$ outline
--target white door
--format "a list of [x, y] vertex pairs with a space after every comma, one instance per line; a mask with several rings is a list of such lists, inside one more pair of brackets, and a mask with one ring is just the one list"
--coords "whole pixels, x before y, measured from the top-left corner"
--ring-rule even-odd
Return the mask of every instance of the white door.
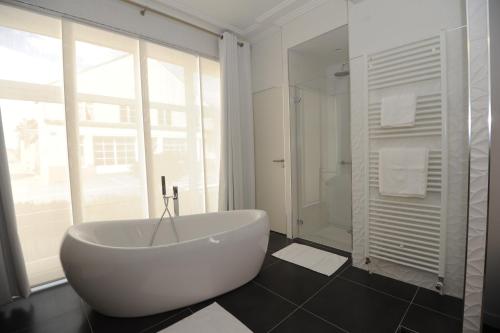
[[283, 112], [283, 97], [281, 88], [271, 88], [260, 92], [254, 93], [253, 97], [254, 117], [254, 128], [256, 187], [256, 208], [264, 210], [268, 213], [272, 230], [286, 235], [285, 192], [284, 147]]

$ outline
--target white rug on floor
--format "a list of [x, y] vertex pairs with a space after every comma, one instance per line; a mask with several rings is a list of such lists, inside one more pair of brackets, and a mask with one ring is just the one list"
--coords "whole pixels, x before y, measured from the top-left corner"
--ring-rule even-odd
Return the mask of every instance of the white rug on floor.
[[346, 257], [338, 255], [308, 246], [296, 243], [294, 243], [274, 253], [273, 256], [281, 259], [304, 267], [322, 274], [330, 276], [335, 272], [347, 261]]
[[198, 332], [209, 333], [252, 333], [252, 331], [250, 330], [237, 319], [218, 304], [214, 302], [214, 303], [200, 310], [178, 322], [158, 332], [159, 333], [194, 333]]

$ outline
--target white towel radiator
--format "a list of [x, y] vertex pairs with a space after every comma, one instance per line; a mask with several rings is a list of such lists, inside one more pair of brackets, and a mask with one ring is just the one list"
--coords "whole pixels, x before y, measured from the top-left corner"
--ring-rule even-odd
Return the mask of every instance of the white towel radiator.
[[[368, 264], [372, 257], [436, 274], [437, 280], [436, 288], [441, 290], [445, 274], [447, 203], [447, 139], [446, 120], [447, 114], [446, 99], [445, 34], [440, 35], [432, 37], [365, 56], [366, 62], [365, 81], [367, 94], [366, 141], [366, 155], [368, 180], [365, 189], [368, 194], [368, 202], [366, 206], [366, 233], [365, 253]], [[384, 147], [406, 147], [404, 146], [426, 147], [430, 150], [427, 186], [427, 194], [425, 198], [406, 198], [383, 196], [378, 192], [378, 150]], [[417, 97], [415, 126], [404, 128], [382, 128], [380, 124], [381, 100], [384, 95], [413, 91]]]

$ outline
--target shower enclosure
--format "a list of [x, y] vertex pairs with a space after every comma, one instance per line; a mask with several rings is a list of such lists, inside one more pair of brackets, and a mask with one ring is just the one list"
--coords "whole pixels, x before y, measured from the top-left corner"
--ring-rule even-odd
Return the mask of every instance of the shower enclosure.
[[352, 250], [351, 177], [350, 114], [349, 79], [347, 43], [347, 27], [342, 27], [299, 45], [289, 50], [290, 106], [294, 117], [296, 157], [295, 162], [295, 197], [298, 237], [347, 251]]

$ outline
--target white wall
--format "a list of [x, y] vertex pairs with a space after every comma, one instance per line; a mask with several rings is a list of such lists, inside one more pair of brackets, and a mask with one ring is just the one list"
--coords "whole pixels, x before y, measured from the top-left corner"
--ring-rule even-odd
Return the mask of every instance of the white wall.
[[340, 26], [347, 24], [347, 6], [345, 0], [328, 0], [323, 5], [319, 6], [287, 23], [282, 27], [283, 35], [283, 44], [284, 50], [308, 40], [321, 35]]
[[279, 86], [283, 88], [287, 86], [287, 77], [288, 65], [283, 61], [287, 61], [287, 49], [296, 45], [334, 29], [347, 23], [347, 6], [345, 0], [327, 0], [321, 5], [287, 22], [277, 30], [272, 30], [264, 34], [263, 37], [252, 43], [252, 69], [253, 91], [256, 92], [272, 87]]
[[22, 7], [55, 16], [64, 16], [76, 21], [97, 23], [102, 27], [148, 38], [177, 48], [184, 49], [213, 58], [218, 58], [218, 37], [174, 21], [153, 13], [147, 12], [145, 16], [140, 15], [139, 8], [118, 0], [108, 0], [104, 1], [96, 0], [25, 0], [21, 1], [13, 0], [8, 0], [4, 2]]
[[283, 74], [282, 57], [282, 48], [281, 31], [276, 31], [268, 33], [263, 39], [251, 45], [252, 75], [252, 89], [254, 93], [274, 87], [282, 87]]
[[[464, 1], [454, 0], [444, 0], [440, 1], [428, 0], [417, 1], [409, 0], [366, 0], [349, 3], [349, 37], [351, 76], [351, 124], [353, 160], [353, 265], [366, 269], [364, 248], [366, 236], [364, 227], [366, 217], [365, 212], [368, 195], [364, 186], [367, 181], [365, 173], [365, 128], [367, 91], [364, 80], [366, 64], [363, 55], [391, 48], [439, 34], [442, 29], [449, 30], [462, 27], [465, 23]], [[467, 140], [466, 123], [466, 53], [461, 53], [465, 48], [459, 48], [460, 41], [465, 41], [465, 29], [460, 29], [448, 34], [447, 42], [454, 43], [452, 50], [459, 50], [448, 55], [448, 112], [455, 112], [449, 119], [449, 149], [450, 159], [449, 172], [449, 193], [446, 270], [445, 279], [445, 293], [462, 298], [465, 255], [465, 240], [467, 196]], [[437, 281], [437, 276], [399, 265], [373, 260], [369, 268], [374, 272], [432, 289]]]
[[465, 1], [457, 0], [368, 0], [349, 2], [349, 54], [352, 59], [362, 54], [375, 52], [433, 35], [443, 29], [459, 27], [465, 24]]

